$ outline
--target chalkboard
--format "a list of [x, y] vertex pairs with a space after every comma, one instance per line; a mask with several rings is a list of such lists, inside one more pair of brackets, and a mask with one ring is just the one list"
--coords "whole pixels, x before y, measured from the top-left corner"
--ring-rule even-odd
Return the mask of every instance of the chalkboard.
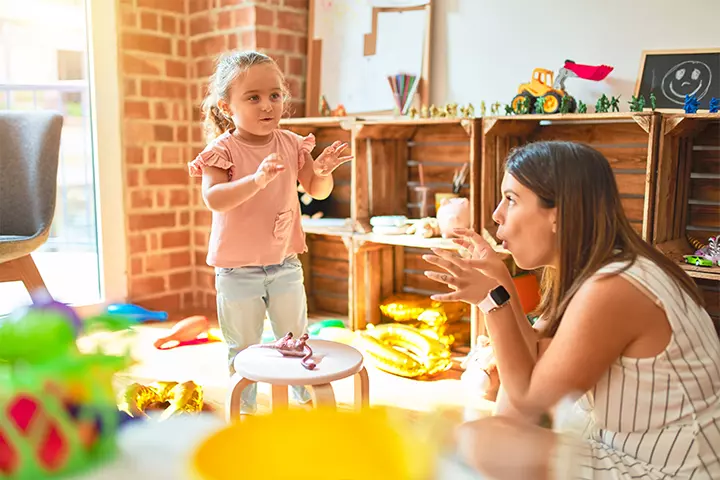
[[671, 51], [644, 51], [639, 74], [635, 90], [635, 96], [643, 95], [646, 101], [646, 106], [649, 106], [649, 97], [651, 92], [655, 93], [657, 109], [683, 109], [686, 94], [695, 95], [699, 102], [699, 109], [708, 109], [712, 97], [720, 98], [720, 48], [714, 49]]

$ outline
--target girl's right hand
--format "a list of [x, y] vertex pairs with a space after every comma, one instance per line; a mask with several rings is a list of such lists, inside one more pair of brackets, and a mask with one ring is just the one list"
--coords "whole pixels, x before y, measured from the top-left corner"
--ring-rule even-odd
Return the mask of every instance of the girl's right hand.
[[276, 152], [266, 157], [259, 166], [254, 176], [255, 183], [262, 189], [264, 188], [282, 172], [286, 169], [284, 164], [282, 163], [282, 159]]

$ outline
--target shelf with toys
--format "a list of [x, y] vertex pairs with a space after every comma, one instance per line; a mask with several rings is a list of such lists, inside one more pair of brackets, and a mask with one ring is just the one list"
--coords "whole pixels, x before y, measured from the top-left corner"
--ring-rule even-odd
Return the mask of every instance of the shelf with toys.
[[720, 134], [720, 114], [702, 112], [687, 114], [664, 114], [659, 141], [659, 157], [655, 223], [653, 241], [667, 256], [679, 263], [700, 287], [705, 297], [708, 310], [720, 325], [720, 250], [717, 245], [717, 239], [720, 234]]

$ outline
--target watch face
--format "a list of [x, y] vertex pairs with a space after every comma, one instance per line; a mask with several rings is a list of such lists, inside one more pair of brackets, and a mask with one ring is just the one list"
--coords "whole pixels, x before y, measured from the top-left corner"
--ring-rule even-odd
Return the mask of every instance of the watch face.
[[508, 291], [502, 286], [498, 286], [490, 292], [490, 295], [495, 304], [499, 306], [505, 304], [510, 298]]

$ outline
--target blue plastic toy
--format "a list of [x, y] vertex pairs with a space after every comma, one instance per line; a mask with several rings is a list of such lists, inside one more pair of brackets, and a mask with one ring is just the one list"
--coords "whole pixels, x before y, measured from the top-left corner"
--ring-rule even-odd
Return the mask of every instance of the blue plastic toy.
[[709, 104], [709, 113], [716, 113], [720, 112], [720, 99], [716, 97], [712, 97]]
[[699, 106], [699, 102], [695, 96], [696, 95], [685, 95], [684, 109], [685, 113], [690, 114], [698, 113], [697, 112]]
[[112, 304], [107, 307], [107, 313], [113, 315], [121, 315], [138, 323], [149, 321], [164, 321], [168, 319], [168, 313], [163, 311], [152, 311], [133, 304]]

